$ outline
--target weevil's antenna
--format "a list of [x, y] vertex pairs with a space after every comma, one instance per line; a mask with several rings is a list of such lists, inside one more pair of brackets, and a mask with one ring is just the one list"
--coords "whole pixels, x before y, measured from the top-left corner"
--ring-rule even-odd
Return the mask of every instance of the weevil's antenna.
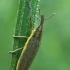
[[53, 17], [56, 13], [53, 13], [50, 17], [46, 19], [45, 17], [45, 20], [47, 20]]
[[38, 8], [40, 17], [41, 17], [40, 10], [40, 8]]
[[[53, 13], [50, 17], [46, 19], [46, 18], [43, 20], [47, 20], [53, 17], [56, 13]], [[38, 8], [39, 12], [39, 16], [41, 17], [42, 16], [40, 12], [40, 8]], [[37, 18], [39, 21], [41, 20], [37, 17]]]
[[[41, 17], [40, 10], [40, 8], [38, 8], [39, 14], [40, 18]], [[37, 15], [36, 18], [40, 21], [41, 21], [39, 17]]]

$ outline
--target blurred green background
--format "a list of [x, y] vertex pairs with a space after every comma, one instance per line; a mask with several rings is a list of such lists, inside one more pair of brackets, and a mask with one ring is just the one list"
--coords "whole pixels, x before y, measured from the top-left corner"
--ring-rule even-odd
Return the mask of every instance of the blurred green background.
[[[45, 20], [44, 24], [43, 33], [41, 44], [41, 45], [37, 54], [29, 70], [70, 70], [70, 14], [69, 16], [70, 12], [70, 0], [41, 0], [40, 3], [41, 14], [44, 14], [45, 16], [45, 18], [47, 18], [53, 14], [55, 11], [56, 15], [55, 16], [48, 20]], [[14, 33], [14, 30], [16, 22], [16, 18], [17, 12], [16, 14], [18, 7], [18, 1], [20, 0], [0, 0], [0, 70], [10, 70], [10, 66], [11, 56], [8, 52], [10, 50], [12, 50], [12, 45], [13, 39], [12, 37]], [[39, 23], [38, 19], [36, 22], [37, 22], [36, 25], [40, 24]]]

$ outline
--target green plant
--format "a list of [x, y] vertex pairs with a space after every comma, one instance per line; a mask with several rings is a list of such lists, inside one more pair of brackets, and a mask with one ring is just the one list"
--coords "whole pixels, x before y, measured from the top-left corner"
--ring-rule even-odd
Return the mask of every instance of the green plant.
[[[29, 2], [31, 5], [33, 11], [32, 12], [32, 17], [33, 21], [32, 19], [33, 22], [33, 26], [34, 28], [35, 16], [38, 4], [38, 0], [27, 0], [29, 1], [25, 0], [19, 0], [19, 6], [17, 19], [15, 31], [15, 36], [25, 36], [29, 37], [31, 32], [30, 27], [30, 23], [29, 25], [30, 20], [29, 19], [30, 15], [30, 11], [27, 6], [27, 2]], [[22, 50], [21, 50], [15, 54], [12, 54], [11, 67], [12, 68], [9, 70], [13, 70], [11, 69], [15, 70], [16, 70], [16, 66], [18, 59], [20, 56]], [[14, 38], [13, 50], [15, 50], [15, 49], [23, 47], [26, 41], [26, 39], [16, 39]]]

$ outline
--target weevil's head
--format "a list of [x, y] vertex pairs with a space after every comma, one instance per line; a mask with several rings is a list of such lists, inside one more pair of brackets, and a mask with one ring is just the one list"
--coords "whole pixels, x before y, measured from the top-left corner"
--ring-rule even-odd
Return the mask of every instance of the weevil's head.
[[41, 15], [41, 20], [40, 25], [43, 25], [44, 21], [44, 15]]

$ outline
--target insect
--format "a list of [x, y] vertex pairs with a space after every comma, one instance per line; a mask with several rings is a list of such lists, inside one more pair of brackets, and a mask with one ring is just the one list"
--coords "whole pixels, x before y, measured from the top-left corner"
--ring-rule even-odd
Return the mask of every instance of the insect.
[[[28, 70], [30, 66], [33, 61], [33, 59], [34, 59], [36, 55], [38, 50], [41, 43], [42, 33], [44, 20], [44, 15], [41, 15], [41, 19], [39, 27], [38, 25], [34, 30], [32, 30], [31, 34], [28, 38], [22, 51], [21, 54], [17, 63], [16, 70]], [[30, 16], [30, 24], [32, 22], [32, 18]], [[14, 36], [14, 38], [16, 37], [20, 37], [19, 38], [23, 36]], [[28, 6], [31, 11], [31, 8], [29, 4], [28, 5]], [[52, 17], [54, 15], [53, 13]], [[20, 47], [20, 49], [21, 49], [21, 48]], [[16, 49], [16, 51], [17, 51], [17, 50]]]

